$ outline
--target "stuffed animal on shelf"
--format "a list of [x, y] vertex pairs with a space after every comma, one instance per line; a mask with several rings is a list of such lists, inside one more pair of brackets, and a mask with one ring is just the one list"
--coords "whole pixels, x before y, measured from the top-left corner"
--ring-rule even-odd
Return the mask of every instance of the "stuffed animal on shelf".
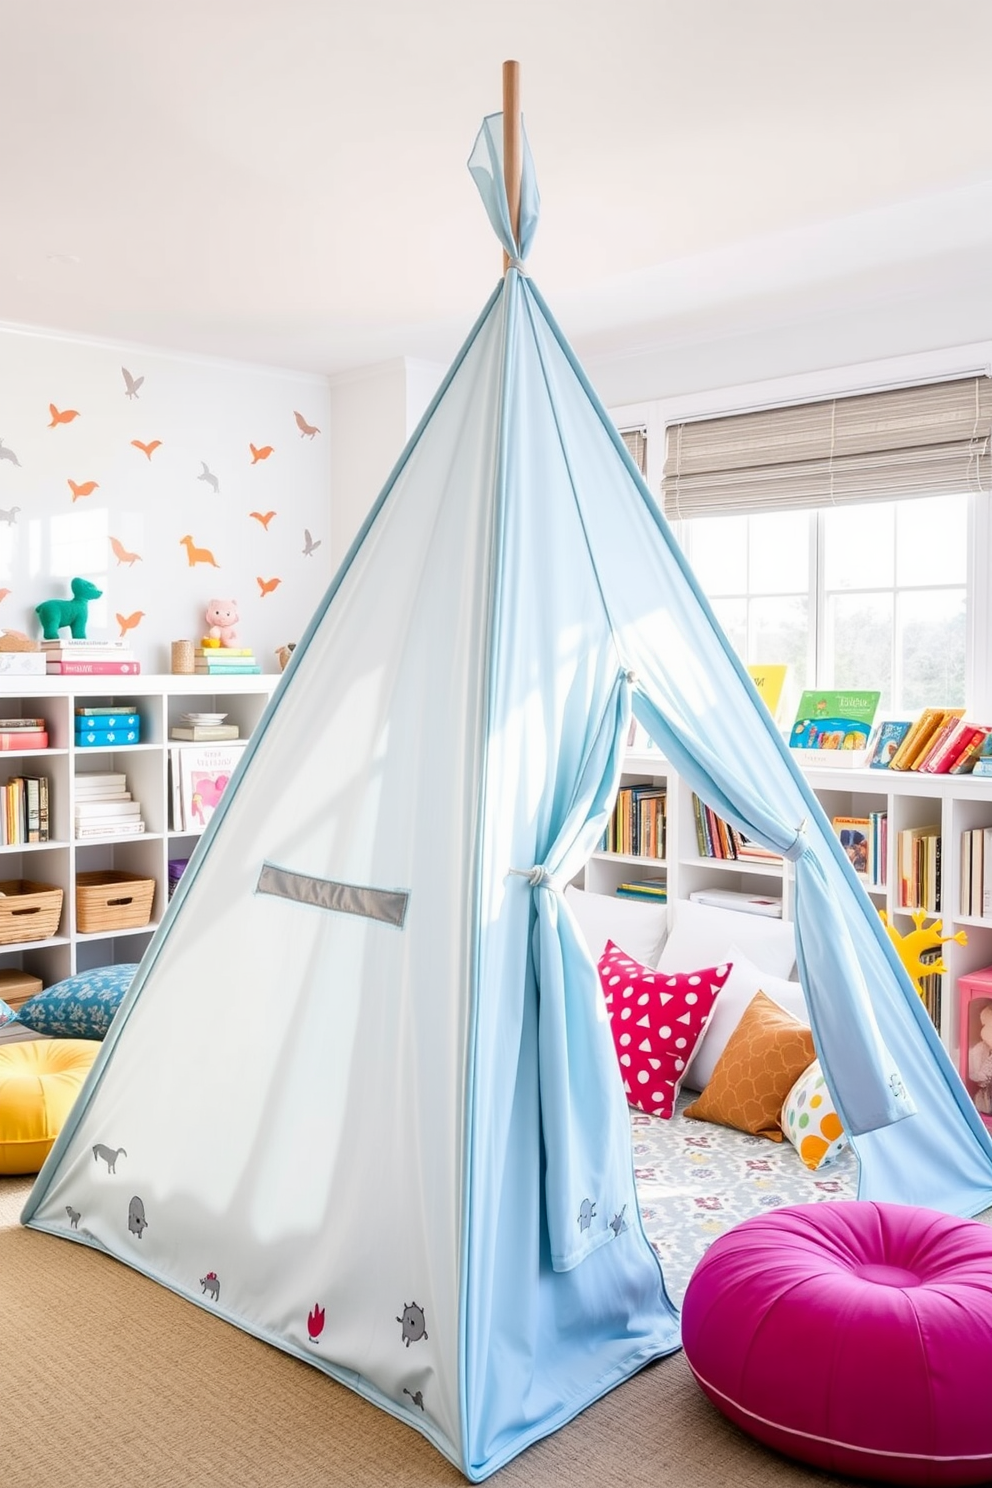
[[285, 669], [295, 648], [295, 643], [291, 642], [277, 648], [275, 653], [279, 662], [281, 671]]
[[980, 1008], [980, 1021], [981, 1025], [977, 1041], [970, 1046], [968, 1053], [968, 1077], [977, 1088], [974, 1098], [975, 1105], [979, 1112], [987, 1115], [992, 1113], [992, 1004], [986, 1004]]
[[35, 609], [42, 626], [43, 638], [50, 641], [58, 640], [60, 628], [69, 627], [72, 639], [85, 640], [88, 615], [88, 602], [102, 597], [102, 592], [92, 582], [75, 576], [70, 582], [73, 599], [48, 599], [38, 604]]
[[208, 627], [207, 637], [219, 642], [220, 646], [233, 647], [238, 639], [235, 627], [239, 620], [236, 599], [210, 599], [206, 612], [206, 619]]

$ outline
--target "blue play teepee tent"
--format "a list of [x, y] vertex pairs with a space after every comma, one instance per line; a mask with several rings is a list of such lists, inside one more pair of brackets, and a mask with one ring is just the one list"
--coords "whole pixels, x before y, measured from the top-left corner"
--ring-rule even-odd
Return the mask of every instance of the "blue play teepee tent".
[[117, 1016], [87, 1084], [26, 1205], [24, 1223], [102, 1248], [238, 1325], [321, 1368], [425, 1433], [470, 1479], [481, 1479], [679, 1341], [678, 1321], [638, 1216], [626, 1107], [596, 976], [561, 891], [598, 843], [617, 788], [631, 709], [691, 786], [747, 835], [795, 861], [797, 952], [819, 1050], [841, 1115], [861, 1158], [863, 1195], [974, 1213], [992, 1200], [992, 1146], [847, 860], [704, 601], [658, 509], [523, 266], [538, 217], [533, 170], [525, 151], [519, 229], [510, 226], [498, 116], [486, 120], [470, 164], [509, 260], [506, 271], [393, 473], [301, 643]]

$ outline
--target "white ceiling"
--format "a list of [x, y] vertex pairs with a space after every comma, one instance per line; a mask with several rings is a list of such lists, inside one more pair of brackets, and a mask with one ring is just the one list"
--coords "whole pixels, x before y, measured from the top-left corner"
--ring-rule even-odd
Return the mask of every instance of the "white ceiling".
[[630, 0], [614, 6], [582, 0], [365, 0], [353, 6], [329, 0], [0, 0], [0, 321], [331, 374], [400, 355], [447, 361], [499, 276], [502, 257], [464, 163], [483, 115], [499, 109], [502, 59], [520, 59], [524, 113], [544, 206], [529, 269], [581, 354], [616, 355], [658, 338], [702, 336], [747, 317], [746, 307], [820, 290], [827, 305], [845, 282], [869, 296], [947, 269], [961, 255], [982, 278], [992, 242], [992, 134], [987, 113], [992, 4], [970, 0]]

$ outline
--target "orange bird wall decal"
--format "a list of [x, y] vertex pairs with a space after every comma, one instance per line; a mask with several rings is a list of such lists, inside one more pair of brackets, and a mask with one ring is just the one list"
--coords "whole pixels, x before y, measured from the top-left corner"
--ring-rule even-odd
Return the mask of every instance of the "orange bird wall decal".
[[271, 510], [263, 514], [256, 511], [249, 512], [249, 516], [255, 519], [267, 530], [270, 521], [277, 513]]
[[274, 452], [274, 447], [267, 445], [258, 448], [249, 442], [249, 448], [252, 455], [251, 463], [253, 464], [266, 459]]
[[78, 498], [90, 495], [94, 490], [98, 488], [99, 483], [92, 480], [81, 483], [77, 483], [71, 479], [68, 479], [68, 484], [72, 492], [72, 502], [74, 503]]
[[312, 440], [315, 435], [321, 432], [319, 428], [308, 423], [302, 414], [298, 412], [294, 412], [294, 418], [301, 432], [301, 437], [308, 437]]
[[150, 461], [156, 449], [161, 446], [162, 441], [156, 439], [146, 443], [135, 439], [131, 441], [132, 446], [142, 451]]
[[212, 553], [208, 550], [195, 545], [190, 535], [186, 535], [180, 539], [180, 545], [185, 545], [187, 550], [188, 564], [192, 567], [199, 563], [207, 564], [215, 567], [219, 567]]
[[273, 592], [276, 587], [281, 583], [281, 579], [277, 577], [266, 580], [257, 576], [257, 583], [259, 584], [261, 592], [261, 598]]
[[145, 613], [139, 610], [126, 617], [117, 612], [116, 618], [120, 626], [120, 637], [124, 637], [128, 631], [138, 626]]
[[119, 564], [127, 563], [131, 567], [135, 561], [142, 561], [141, 555], [128, 551], [124, 546], [116, 537], [110, 536], [109, 540], [112, 550], [117, 558]]
[[77, 410], [71, 409], [60, 411], [53, 403], [49, 403], [49, 409], [51, 416], [51, 420], [47, 427], [52, 428], [60, 424], [65, 424], [69, 423], [80, 416]]

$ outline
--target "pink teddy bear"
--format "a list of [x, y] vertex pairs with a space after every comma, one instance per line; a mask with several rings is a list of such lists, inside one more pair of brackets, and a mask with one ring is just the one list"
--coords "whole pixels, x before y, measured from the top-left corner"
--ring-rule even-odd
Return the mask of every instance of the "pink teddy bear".
[[209, 636], [220, 641], [221, 646], [233, 646], [237, 639], [237, 633], [234, 627], [240, 621], [237, 609], [237, 601], [229, 599], [211, 599], [206, 610], [206, 618]]

